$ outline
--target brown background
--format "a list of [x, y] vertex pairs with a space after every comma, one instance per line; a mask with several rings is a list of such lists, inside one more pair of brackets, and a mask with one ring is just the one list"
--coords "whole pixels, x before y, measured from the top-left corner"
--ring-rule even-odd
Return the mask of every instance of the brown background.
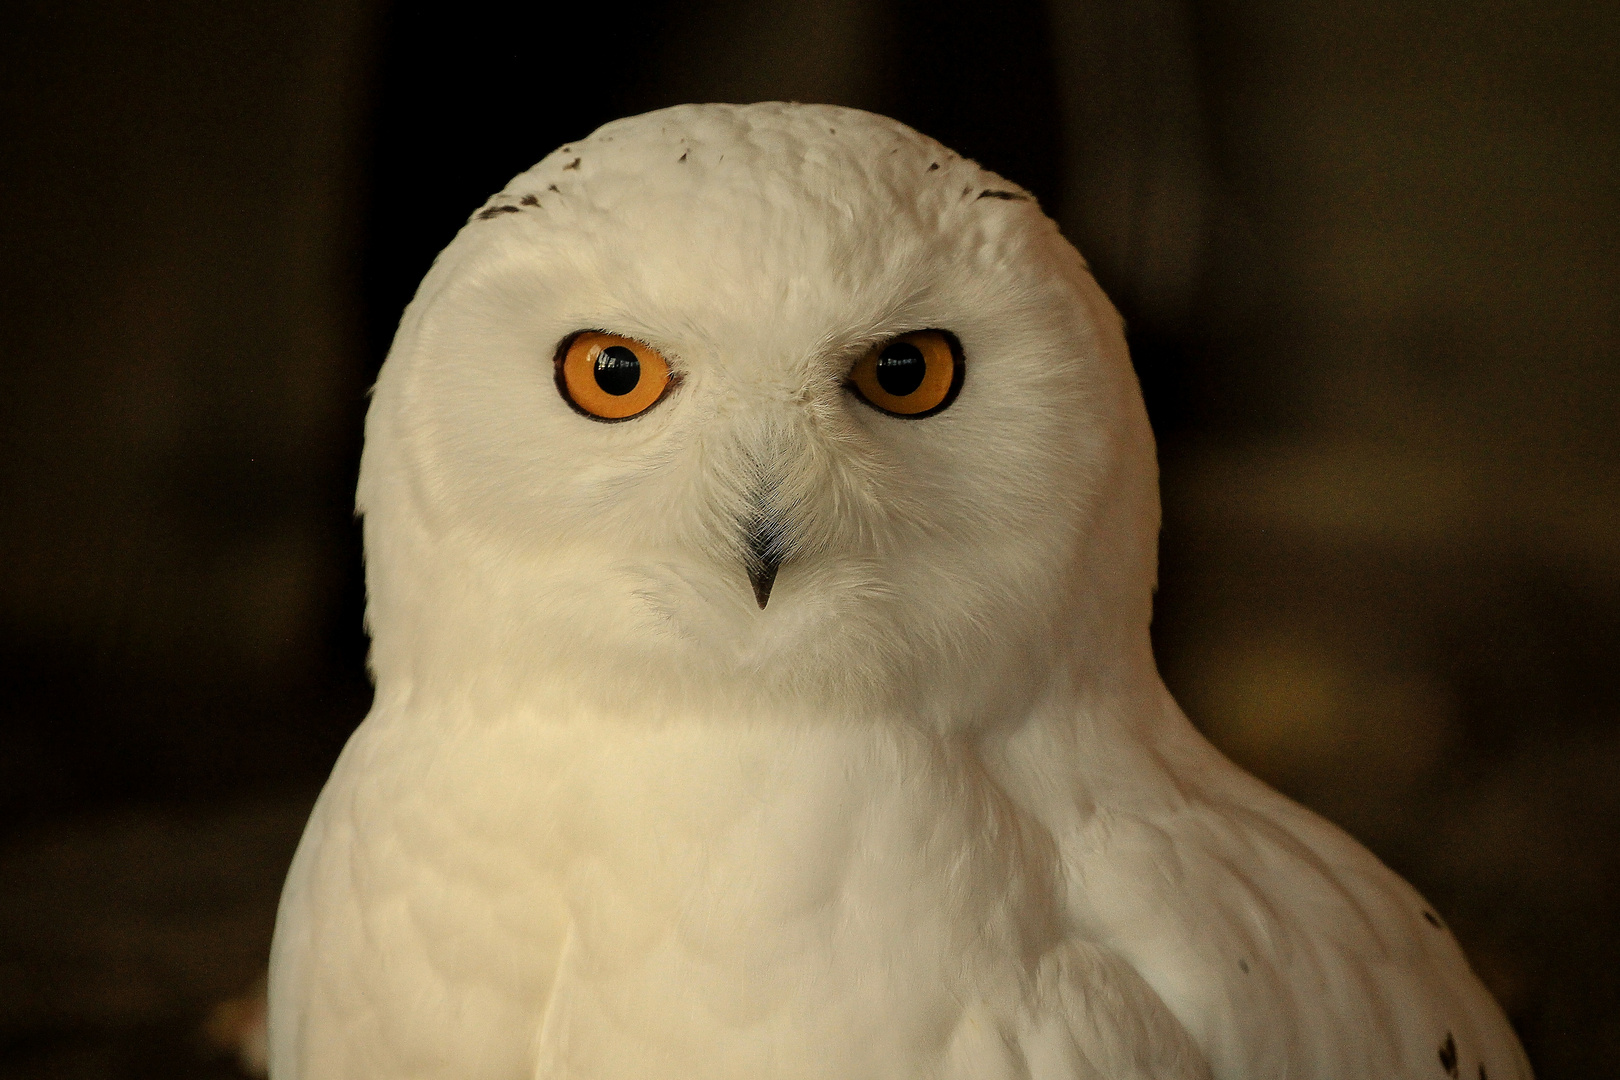
[[1234, 757], [1349, 828], [1436, 902], [1517, 1024], [1544, 1079], [1620, 1075], [1620, 722], [1620, 371], [1615, 283], [1620, 263], [1620, 6], [1576, 0], [1142, 0], [1133, 4], [879, 0], [719, 0], [505, 10], [370, 0], [287, 0], [277, 5], [63, 0], [10, 4], [0, 33], [0, 838], [0, 1078], [229, 1076], [195, 1033], [206, 1009], [261, 970], [279, 878], [319, 779], [366, 706], [357, 533], [348, 515], [366, 390], [413, 284], [470, 209], [551, 148], [614, 116], [685, 100], [838, 101], [894, 114], [1037, 191], [1125, 310], [1161, 445], [1167, 523], [1157, 633], [1165, 675], [1195, 718]]

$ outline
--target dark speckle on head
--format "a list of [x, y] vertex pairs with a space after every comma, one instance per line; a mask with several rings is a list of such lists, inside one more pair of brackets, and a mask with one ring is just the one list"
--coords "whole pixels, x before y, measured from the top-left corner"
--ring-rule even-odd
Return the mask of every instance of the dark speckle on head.
[[965, 198], [973, 193], [973, 189], [971, 185], [963, 188], [962, 195]]
[[539, 201], [536, 195], [531, 193], [523, 196], [519, 203], [526, 206], [539, 206]]
[[561, 194], [559, 188], [554, 184], [548, 185], [548, 191]]
[[571, 162], [563, 167], [564, 170], [574, 170], [579, 167], [582, 159], [579, 157], [575, 157]]
[[830, 126], [828, 130], [830, 135], [836, 135], [836, 130]]
[[1458, 1056], [1455, 1040], [1451, 1032], [1447, 1032], [1445, 1039], [1439, 1048], [1438, 1053], [1439, 1060], [1445, 1072], [1453, 1078], [1459, 1077]]
[[1432, 911], [1424, 910], [1422, 913], [1424, 919], [1434, 927], [1440, 928], [1442, 925], [1439, 919]]
[[477, 217], [481, 220], [488, 220], [502, 214], [511, 213], [521, 213], [520, 207], [508, 205], [490, 207], [478, 212]]
[[678, 159], [678, 163], [683, 163], [687, 160], [689, 151], [683, 151], [683, 152]]
[[927, 171], [931, 172], [939, 169], [940, 167], [939, 163], [935, 162], [930, 164]]
[[1241, 971], [1245, 974], [1249, 974], [1250, 969], [1246, 959], [1240, 958], [1238, 965]]
[[992, 198], [1006, 200], [1027, 200], [1029, 196], [1020, 192], [1004, 190], [992, 190], [988, 189], [983, 191], [978, 195], [977, 199]]

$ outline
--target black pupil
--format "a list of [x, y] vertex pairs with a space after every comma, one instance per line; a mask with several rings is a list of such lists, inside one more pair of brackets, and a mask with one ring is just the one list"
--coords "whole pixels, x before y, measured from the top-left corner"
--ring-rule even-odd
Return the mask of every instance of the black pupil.
[[597, 385], [607, 394], [620, 396], [630, 393], [639, 383], [641, 375], [640, 361], [632, 350], [624, 346], [613, 345], [601, 350], [596, 357], [594, 374]]
[[894, 342], [885, 347], [877, 360], [875, 378], [884, 391], [896, 397], [904, 397], [913, 393], [922, 385], [926, 372], [926, 361], [920, 349], [908, 342]]

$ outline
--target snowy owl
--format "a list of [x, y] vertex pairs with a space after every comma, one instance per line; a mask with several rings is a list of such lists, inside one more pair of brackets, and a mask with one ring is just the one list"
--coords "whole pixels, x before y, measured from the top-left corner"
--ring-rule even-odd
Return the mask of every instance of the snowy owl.
[[477, 212], [437, 260], [405, 315], [370, 406], [360, 479], [376, 701], [321, 794], [288, 877], [272, 952], [270, 1037], [273, 1080], [1063, 1080], [1307, 1078], [1525, 1080], [1531, 1072], [1512, 1032], [1439, 918], [1418, 894], [1347, 836], [1230, 765], [1195, 732], [1162, 685], [1148, 643], [1159, 515], [1154, 445], [1117, 316], [1077, 255], [1027, 192], [896, 122], [847, 108], [762, 104], [683, 106], [612, 123], [521, 174]]

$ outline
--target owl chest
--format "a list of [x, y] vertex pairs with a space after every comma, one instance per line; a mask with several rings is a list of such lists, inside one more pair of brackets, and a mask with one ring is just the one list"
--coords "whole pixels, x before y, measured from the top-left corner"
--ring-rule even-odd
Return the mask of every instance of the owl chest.
[[[922, 739], [872, 740], [824, 733], [787, 739], [693, 730], [607, 734], [559, 729], [538, 737], [458, 739], [383, 781], [378, 769], [359, 770], [350, 800], [354, 911], [365, 932], [346, 938], [371, 943], [353, 967], [372, 981], [367, 997], [401, 1016], [387, 1025], [421, 1040], [431, 1027], [450, 1060], [476, 1041], [480, 1056], [516, 1064], [536, 1055], [552, 1074], [636, 1075], [642, 1061], [690, 1059], [712, 1070], [717, 1046], [730, 1047], [741, 1075], [785, 1054], [826, 1061], [829, 1046], [902, 1059], [939, 1051], [970, 997], [1016, 992], [1018, 958], [1037, 955], [1056, 934], [1049, 858], [1011, 809], [962, 762]], [[429, 1022], [421, 1013], [421, 981], [435, 987], [445, 1006]], [[468, 1019], [494, 1002], [504, 1031]], [[397, 978], [407, 956], [419, 968], [414, 978]], [[871, 1070], [854, 1060], [838, 1065], [849, 1076]]]

